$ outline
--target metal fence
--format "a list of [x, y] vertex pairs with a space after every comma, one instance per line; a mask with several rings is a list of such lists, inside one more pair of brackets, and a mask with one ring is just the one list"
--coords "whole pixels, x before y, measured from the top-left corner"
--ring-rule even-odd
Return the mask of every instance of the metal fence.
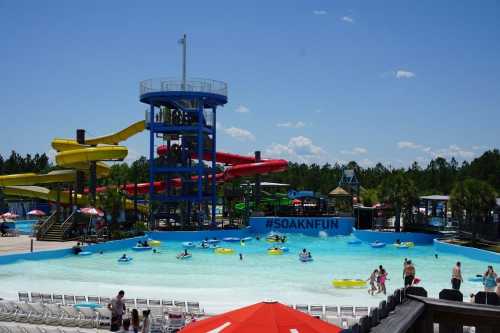
[[157, 92], [180, 91], [201, 92], [222, 95], [227, 97], [227, 83], [220, 81], [208, 79], [198, 78], [189, 79], [184, 82], [182, 80], [174, 78], [152, 78], [140, 82], [140, 95], [148, 93]]

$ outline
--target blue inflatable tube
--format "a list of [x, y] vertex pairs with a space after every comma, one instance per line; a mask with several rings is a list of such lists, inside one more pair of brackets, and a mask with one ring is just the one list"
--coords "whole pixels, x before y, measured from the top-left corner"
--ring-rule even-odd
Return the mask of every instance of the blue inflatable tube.
[[476, 276], [468, 278], [468, 281], [473, 282], [482, 282], [483, 280], [483, 276]]
[[217, 239], [209, 239], [211, 240], [206, 240], [207, 243], [212, 244], [217, 244], [221, 241]]
[[182, 246], [185, 248], [192, 248], [196, 246], [195, 243], [191, 242], [182, 242]]
[[79, 252], [78, 255], [81, 256], [87, 256], [92, 254], [92, 252], [88, 251], [81, 251], [83, 252]]
[[235, 237], [227, 237], [222, 239], [224, 240], [222, 241], [227, 242], [240, 242], [241, 240], [241, 238]]
[[370, 246], [373, 248], [381, 248], [386, 246], [386, 243], [380, 242], [372, 242], [374, 243], [370, 243]]
[[299, 256], [299, 260], [302, 262], [312, 262], [313, 260], [313, 258], [311, 257]]
[[132, 250], [137, 251], [145, 251], [150, 250], [153, 248], [149, 246], [145, 247], [147, 246], [134, 246], [132, 249]]
[[177, 259], [181, 259], [182, 260], [191, 258], [193, 256], [190, 254], [186, 255], [182, 254], [183, 255], [179, 255], [178, 254]]
[[351, 245], [360, 244], [362, 243], [360, 240], [356, 239], [352, 240], [349, 240], [347, 243]]
[[120, 263], [125, 263], [130, 262], [134, 259], [132, 257], [129, 257], [125, 258], [119, 258], [118, 261]]

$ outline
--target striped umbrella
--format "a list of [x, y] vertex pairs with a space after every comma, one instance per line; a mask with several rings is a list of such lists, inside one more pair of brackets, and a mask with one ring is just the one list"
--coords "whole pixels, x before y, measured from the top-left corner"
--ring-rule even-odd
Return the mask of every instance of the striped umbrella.
[[95, 216], [100, 216], [100, 217], [104, 216], [104, 213], [100, 210], [96, 208], [92, 207], [88, 207], [80, 209], [80, 212], [86, 215]]
[[27, 215], [36, 216], [45, 216], [46, 214], [46, 213], [40, 210], [36, 209], [32, 210], [27, 213]]
[[18, 216], [17, 214], [10, 212], [6, 212], [8, 213], [5, 213], [1, 215], [0, 215], [2, 218], [6, 218], [13, 219], [17, 218]]

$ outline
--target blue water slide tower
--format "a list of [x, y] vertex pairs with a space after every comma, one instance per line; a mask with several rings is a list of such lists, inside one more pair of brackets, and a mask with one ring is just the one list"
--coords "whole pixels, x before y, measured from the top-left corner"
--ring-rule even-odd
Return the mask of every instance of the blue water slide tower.
[[208, 224], [215, 227], [216, 195], [216, 108], [227, 103], [227, 83], [208, 79], [186, 79], [184, 74], [182, 79], [168, 78], [150, 79], [140, 82], [140, 101], [149, 105], [146, 115], [146, 126], [150, 135], [149, 163], [150, 179], [149, 197], [150, 207], [150, 227], [155, 228], [162, 224], [183, 229], [198, 229]]

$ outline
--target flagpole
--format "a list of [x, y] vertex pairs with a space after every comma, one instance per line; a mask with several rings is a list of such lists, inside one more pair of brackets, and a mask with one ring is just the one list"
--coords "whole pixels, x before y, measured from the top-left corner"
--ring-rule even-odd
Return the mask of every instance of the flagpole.
[[182, 40], [182, 44], [183, 48], [182, 52], [183, 56], [182, 73], [182, 90], [185, 90], [186, 86], [186, 50], [187, 38], [186, 34], [184, 34]]

